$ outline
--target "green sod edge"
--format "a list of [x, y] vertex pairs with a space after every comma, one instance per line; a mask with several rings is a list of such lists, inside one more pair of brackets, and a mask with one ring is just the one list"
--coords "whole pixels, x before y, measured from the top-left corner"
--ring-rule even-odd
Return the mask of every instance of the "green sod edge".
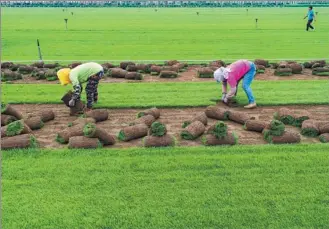
[[121, 129], [118, 135], [118, 139], [121, 141], [125, 141], [126, 137], [124, 131], [122, 130]]
[[72, 127], [73, 126], [73, 122], [69, 122], [67, 125], [68, 127]]
[[227, 126], [223, 121], [219, 121], [217, 122], [216, 122], [214, 130], [211, 131], [211, 134], [215, 136], [217, 139], [224, 138], [227, 136]]
[[237, 134], [234, 132], [233, 131], [232, 135], [234, 139], [234, 145], [238, 144], [238, 139], [239, 139]]
[[193, 140], [197, 138], [198, 137], [195, 137], [188, 132], [189, 131], [183, 130], [181, 133], [181, 137], [186, 140]]
[[19, 135], [24, 128], [24, 125], [22, 121], [18, 120], [18, 121], [13, 122], [9, 124], [8, 125], [6, 132], [6, 136], [12, 136]]
[[[173, 136], [172, 135], [173, 143], [169, 146], [165, 146], [168, 147], [175, 147], [178, 143], [177, 139]], [[142, 144], [144, 148], [145, 146], [145, 141], [148, 136], [144, 137], [142, 140]], [[153, 148], [160, 148], [158, 147], [150, 147]], [[148, 148], [150, 148], [149, 146]]]
[[66, 144], [66, 143], [62, 137], [58, 134], [57, 134], [55, 139], [58, 143], [62, 144]]
[[90, 137], [94, 136], [96, 129], [96, 125], [93, 123], [88, 123], [84, 126], [83, 130], [84, 136], [89, 137]]
[[183, 125], [182, 123], [182, 128], [186, 128], [187, 126], [191, 124], [191, 121], [184, 121]]
[[208, 135], [204, 135], [203, 137], [202, 135], [201, 141], [203, 145], [207, 146], [208, 144], [207, 145], [207, 140], [206, 136]]
[[143, 112], [139, 112], [137, 115], [137, 119], [138, 118], [142, 117], [146, 115], [145, 112], [141, 111]]
[[29, 148], [38, 148], [39, 146], [38, 142], [35, 136], [31, 135], [30, 137], [30, 141]]
[[329, 143], [329, 141], [327, 141], [325, 137], [321, 135], [319, 137], [320, 142], [325, 143]]
[[318, 130], [317, 130], [313, 128], [303, 128], [301, 132], [302, 135], [309, 137], [315, 137], [319, 135], [319, 134]]
[[304, 122], [304, 121], [309, 119], [309, 117], [305, 116], [304, 117], [300, 117], [294, 120], [295, 121], [291, 124], [296, 127], [301, 127], [303, 122]]
[[165, 135], [167, 131], [166, 126], [163, 124], [159, 122], [153, 122], [150, 128], [150, 134], [153, 136], [160, 137]]
[[7, 104], [3, 103], [1, 103], [1, 113], [5, 112], [6, 108], [7, 108]]

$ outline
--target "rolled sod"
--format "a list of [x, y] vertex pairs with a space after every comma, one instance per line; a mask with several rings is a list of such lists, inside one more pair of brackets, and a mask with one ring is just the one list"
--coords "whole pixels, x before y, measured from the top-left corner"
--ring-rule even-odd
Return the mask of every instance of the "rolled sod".
[[72, 122], [71, 125], [71, 126], [80, 125], [78, 124], [85, 125], [88, 123], [96, 123], [96, 120], [93, 118], [78, 118]]
[[149, 131], [149, 135], [159, 137], [166, 135], [167, 131], [166, 126], [163, 124], [159, 122], [153, 122], [151, 126]]
[[84, 103], [80, 100], [76, 101], [76, 103], [74, 107], [70, 107], [69, 105], [69, 101], [70, 101], [73, 95], [73, 93], [72, 91], [68, 91], [61, 99], [64, 103], [66, 106], [70, 108], [70, 115], [72, 116], [83, 113], [83, 110], [85, 106], [84, 107]]
[[148, 126], [149, 127], [151, 127], [152, 123], [154, 123], [156, 119], [155, 120], [154, 116], [150, 115], [147, 115], [143, 116], [135, 120], [132, 124], [133, 125], [140, 124], [144, 124]]
[[263, 133], [265, 130], [265, 136], [264, 134], [265, 139], [270, 135], [278, 136], [282, 135], [285, 130], [285, 124], [278, 120], [273, 120], [264, 128]]
[[312, 69], [322, 67], [323, 67], [325, 66], [319, 63], [315, 63], [312, 65]]
[[228, 130], [227, 124], [222, 121], [219, 121], [217, 122], [207, 130], [207, 134], [210, 134], [216, 137], [217, 138], [223, 138], [227, 136]]
[[44, 110], [42, 111], [41, 111], [39, 115], [40, 115], [41, 119], [43, 122], [47, 122], [55, 119], [55, 112], [54, 114], [53, 110]]
[[318, 122], [318, 125], [317, 123], [319, 130], [320, 134], [327, 133], [329, 133], [329, 122]]
[[11, 105], [10, 104], [4, 105], [6, 104], [1, 104], [1, 114], [9, 115], [13, 116], [17, 119], [19, 120], [23, 118], [23, 116], [21, 112], [16, 109]]
[[301, 74], [303, 69], [302, 65], [301, 65], [297, 63], [291, 63], [290, 65], [289, 63], [289, 68], [291, 68], [293, 74]]
[[323, 76], [327, 76], [329, 72], [329, 68], [325, 67], [327, 68], [320, 67], [319, 68], [315, 68], [312, 70], [312, 74], [315, 75]]
[[275, 70], [274, 75], [279, 76], [291, 76], [292, 74], [292, 69], [290, 68], [279, 68]]
[[22, 79], [22, 75], [20, 73], [11, 71], [6, 69], [7, 70], [1, 71], [1, 81], [5, 81], [3, 82], [9, 81], [13, 81], [17, 80]]
[[146, 115], [151, 115], [156, 119], [158, 119], [160, 116], [160, 111], [159, 109], [154, 107], [155, 108], [152, 108], [142, 111], [137, 114], [138, 119], [139, 118]]
[[266, 67], [269, 67], [269, 61], [262, 59], [257, 59], [253, 62], [257, 65], [262, 65]]
[[266, 67], [262, 65], [256, 65], [257, 73], [259, 71], [263, 71], [263, 73], [266, 69]]
[[1, 69], [7, 69], [11, 67], [13, 64], [14, 66], [13, 62], [2, 62], [1, 65]]
[[150, 71], [152, 75], [155, 75], [155, 73], [157, 74], [161, 74], [159, 73], [163, 70], [162, 69], [161, 67], [156, 65], [152, 65], [150, 68]]
[[137, 72], [138, 70], [137, 65], [128, 65], [126, 68], [127, 71], [130, 72]]
[[167, 60], [169, 61], [165, 61], [165, 65], [170, 66], [172, 66], [180, 62], [177, 60]]
[[161, 71], [159, 77], [162, 78], [177, 78], [178, 74], [177, 72], [171, 71]]
[[44, 66], [42, 67], [46, 68], [53, 69], [58, 67], [60, 65], [57, 63], [53, 63], [55, 64], [44, 64]]
[[195, 121], [199, 121], [205, 125], [206, 126], [208, 122], [208, 118], [205, 113], [206, 112], [203, 112], [195, 116], [192, 120], [188, 121], [185, 121], [182, 126], [182, 128], [184, 128], [188, 126], [190, 124]]
[[127, 72], [125, 76], [125, 79], [132, 80], [143, 80], [143, 75], [141, 73], [135, 72]]
[[129, 65], [135, 65], [135, 63], [134, 62], [126, 61], [125, 62], [121, 62], [120, 64], [120, 68], [124, 69], [125, 71], [126, 69]]
[[199, 121], [194, 121], [194, 122], [187, 126], [181, 133], [181, 137], [186, 140], [192, 140], [197, 138], [202, 135], [205, 131], [205, 127], [204, 124]]
[[146, 73], [150, 73], [150, 65], [144, 64], [137, 64], [136, 67], [138, 72]]
[[9, 115], [1, 114], [1, 126], [5, 126], [12, 122], [16, 121], [17, 119], [16, 117]]
[[9, 136], [13, 136], [18, 135], [31, 133], [32, 131], [24, 122], [23, 120], [19, 120], [11, 123], [6, 126], [1, 128], [1, 137]]
[[84, 125], [82, 124], [80, 124], [75, 126], [69, 127], [67, 128], [58, 133], [56, 137], [56, 141], [62, 144], [64, 144], [68, 143], [70, 138], [74, 136], [84, 136], [84, 131], [83, 133]]
[[291, 109], [285, 108], [280, 108], [279, 111], [274, 114], [274, 118], [278, 120], [279, 120], [285, 124], [290, 125], [292, 125], [294, 123], [295, 119], [293, 116], [293, 111], [289, 110]]
[[172, 136], [168, 134], [161, 136], [147, 136], [143, 139], [144, 145], [144, 147], [162, 147], [175, 146], [175, 138]]
[[261, 133], [268, 124], [269, 123], [265, 121], [255, 120], [247, 120], [244, 125], [244, 129], [248, 131], [252, 131], [259, 132]]
[[302, 135], [310, 137], [315, 137], [319, 135], [320, 133], [317, 121], [313, 120], [307, 120], [302, 123], [302, 129], [301, 131]]
[[310, 69], [311, 67], [312, 69], [312, 64], [309, 62], [304, 62], [303, 66], [306, 68]]
[[308, 111], [304, 110], [305, 111], [296, 111], [294, 115], [294, 123], [293, 121], [292, 125], [297, 127], [301, 127], [303, 122], [306, 120], [310, 119], [310, 113]]
[[42, 120], [40, 116], [34, 116], [29, 118], [25, 120], [24, 119], [25, 124], [32, 130], [35, 130], [40, 129], [44, 126], [44, 122]]
[[89, 123], [85, 125], [83, 131], [85, 136], [91, 138], [98, 138], [104, 146], [105, 145], [114, 145], [115, 143], [115, 137], [106, 132], [104, 129], [98, 127], [94, 124], [93, 123]]
[[325, 143], [329, 143], [329, 133], [323, 133], [325, 134], [321, 134], [319, 137], [320, 142]]
[[97, 122], [106, 121], [108, 118], [109, 114], [107, 110], [105, 109], [95, 109], [97, 110], [92, 110], [88, 112], [86, 112], [86, 117], [91, 118], [92, 118]]
[[1, 149], [6, 150], [6, 149], [25, 148], [36, 148], [38, 147], [38, 143], [35, 137], [31, 134], [21, 134], [23, 135], [19, 135], [11, 137], [2, 138], [1, 141]]
[[211, 61], [209, 64], [209, 66], [213, 67], [217, 67], [217, 68], [221, 67], [225, 67], [226, 65], [224, 61], [220, 60], [214, 60], [216, 61]]
[[98, 138], [90, 138], [83, 136], [74, 136], [69, 139], [69, 140], [68, 148], [71, 149], [76, 148], [93, 149], [102, 147], [102, 145]]
[[217, 106], [208, 106], [205, 111], [206, 116], [209, 118], [215, 119], [218, 120], [228, 120], [229, 112], [228, 110], [221, 108]]
[[34, 71], [34, 67], [28, 66], [20, 66], [18, 69], [19, 73], [24, 74], [29, 74], [33, 72]]
[[32, 77], [35, 77], [37, 81], [38, 80], [46, 79], [46, 71], [40, 70], [38, 71], [36, 71], [32, 73]]
[[247, 113], [243, 112], [236, 111], [230, 110], [229, 112], [228, 119], [234, 122], [244, 125], [246, 121], [250, 120], [251, 118]]
[[108, 62], [106, 63], [101, 64], [104, 69], [105, 70], [109, 70], [110, 68], [114, 68], [115, 67], [114, 64]]
[[270, 135], [267, 139], [267, 140], [269, 143], [278, 144], [286, 144], [299, 143], [301, 140], [300, 134], [295, 132], [288, 131], [284, 131], [282, 135], [278, 136], [276, 136]]
[[324, 60], [315, 60], [310, 62], [312, 66], [317, 63], [321, 66], [322, 66], [322, 67], [326, 65], [326, 61]]
[[109, 77], [116, 78], [125, 78], [125, 76], [127, 73], [127, 71], [120, 68], [113, 68], [109, 69], [107, 74]]
[[329, 71], [327, 72], [320, 72], [315, 75], [319, 76], [329, 76]]
[[186, 65], [187, 64], [182, 63], [178, 63], [172, 66], [177, 69], [178, 69], [179, 72], [182, 72], [184, 69]]
[[202, 137], [202, 141], [203, 145], [209, 146], [222, 145], [234, 145], [238, 144], [238, 136], [234, 133], [230, 133], [232, 132], [228, 133], [226, 137], [221, 138], [217, 138], [213, 135], [212, 134], [208, 134]]
[[209, 67], [205, 67], [203, 68], [199, 68], [197, 71], [197, 77], [200, 78], [213, 78], [214, 76], [213, 77], [214, 72], [213, 69], [212, 69]]
[[180, 68], [174, 65], [172, 66], [164, 66], [162, 67], [162, 71], [170, 71], [178, 73], [180, 69], [178, 69]]
[[129, 126], [124, 128], [120, 131], [118, 135], [118, 139], [122, 141], [129, 141], [135, 139], [137, 139], [142, 137], [147, 136], [148, 130], [148, 126], [144, 124], [136, 124], [138, 125]]
[[82, 62], [72, 62], [72, 63], [67, 66], [72, 69], [82, 64]]

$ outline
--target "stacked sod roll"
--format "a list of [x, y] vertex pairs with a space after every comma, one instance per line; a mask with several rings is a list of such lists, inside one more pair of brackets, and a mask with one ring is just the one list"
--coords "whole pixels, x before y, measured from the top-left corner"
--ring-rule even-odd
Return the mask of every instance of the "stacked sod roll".
[[272, 120], [269, 124], [263, 131], [264, 138], [268, 143], [279, 144], [284, 144], [299, 143], [301, 140], [299, 133], [288, 131], [285, 130], [285, 124], [278, 120]]
[[209, 118], [215, 119], [218, 120], [228, 120], [229, 112], [228, 110], [221, 108], [217, 106], [208, 106], [205, 111], [206, 116]]
[[248, 131], [251, 131], [258, 132], [262, 133], [266, 126], [268, 126], [268, 122], [267, 121], [253, 120], [247, 120], [244, 125], [243, 128]]
[[182, 130], [181, 135], [182, 139], [189, 140], [193, 140], [197, 138], [202, 135], [205, 131], [205, 125], [201, 122], [196, 120], [187, 126]]
[[214, 70], [212, 68], [208, 67], [205, 67], [197, 69], [197, 77], [200, 78], [213, 78]]
[[307, 120], [302, 123], [302, 132], [301, 130], [302, 135], [309, 137], [315, 137], [321, 134], [328, 133], [329, 133], [329, 121], [319, 121], [311, 119]]
[[282, 122], [287, 125], [292, 125], [297, 127], [301, 127], [303, 122], [306, 120], [307, 120], [311, 117], [310, 116], [309, 112], [305, 111], [293, 111], [287, 108], [280, 108], [279, 111], [275, 112], [274, 114], [274, 118], [281, 121]]
[[195, 121], [199, 121], [205, 125], [206, 126], [208, 122], [208, 121], [207, 117], [208, 118], [205, 113], [206, 112], [203, 112], [197, 115], [192, 119], [187, 121], [184, 121], [183, 126], [182, 124], [182, 128], [184, 128], [188, 126], [190, 124]]
[[175, 144], [175, 138], [167, 133], [167, 131], [166, 126], [162, 123], [158, 122], [153, 122], [149, 131], [148, 136], [145, 137], [143, 141], [145, 147], [161, 147], [174, 146]]
[[238, 138], [236, 134], [232, 132], [228, 132], [228, 129], [227, 124], [222, 121], [218, 121], [215, 125], [211, 126], [207, 131], [207, 135], [206, 135], [202, 138], [202, 142], [203, 144], [208, 146], [219, 145], [234, 145], [238, 143]]
[[236, 111], [232, 110], [231, 109], [228, 113], [228, 119], [234, 122], [244, 125], [247, 121], [251, 119], [251, 118], [247, 113], [243, 112]]
[[96, 126], [97, 125], [93, 123], [89, 123], [85, 125], [83, 130], [84, 136], [91, 138], [96, 138], [104, 145], [114, 145], [115, 143], [115, 137], [106, 132], [105, 130], [101, 128]]

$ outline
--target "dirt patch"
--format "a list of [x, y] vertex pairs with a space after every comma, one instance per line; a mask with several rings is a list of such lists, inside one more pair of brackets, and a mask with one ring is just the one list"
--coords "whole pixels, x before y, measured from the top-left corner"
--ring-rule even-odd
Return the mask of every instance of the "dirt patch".
[[[55, 112], [55, 119], [46, 123], [42, 129], [33, 131], [42, 148], [63, 148], [68, 146], [63, 145], [55, 141], [56, 135], [58, 133], [67, 127], [69, 123], [77, 119], [71, 116], [68, 108], [64, 105], [31, 105], [13, 105], [24, 114], [28, 114], [51, 109]], [[182, 124], [187, 120], [192, 120], [198, 114], [205, 111], [205, 107], [200, 108], [168, 109], [159, 109], [161, 113], [160, 118], [156, 120], [166, 125], [168, 134], [174, 136], [178, 141], [178, 146], [198, 146], [202, 145], [200, 137], [193, 141], [181, 139], [180, 134], [182, 130]], [[105, 130], [112, 135], [117, 136], [120, 130], [127, 126], [136, 119], [136, 114], [144, 110], [140, 109], [109, 109], [109, 116], [108, 120], [96, 124], [96, 126]], [[229, 132], [235, 132], [239, 138], [239, 144], [266, 144], [261, 133], [244, 130], [243, 125], [230, 121], [224, 121], [227, 123]], [[310, 114], [310, 118], [322, 121], [329, 120], [329, 106], [284, 106], [291, 110], [302, 111], [307, 110]], [[272, 120], [274, 113], [281, 107], [275, 106], [269, 107], [262, 107], [251, 110], [248, 110], [248, 114], [258, 120], [267, 121]], [[106, 147], [124, 148], [137, 146], [139, 147], [143, 146], [142, 139], [137, 139], [127, 142], [117, 141], [114, 146], [108, 146]], [[319, 139], [310, 137], [301, 136], [301, 143], [320, 143]], [[300, 133], [302, 129], [287, 125], [286, 130], [292, 131]], [[208, 123], [206, 129], [215, 124], [218, 120], [208, 118]], [[242, 108], [233, 108], [233, 110], [247, 112]]]

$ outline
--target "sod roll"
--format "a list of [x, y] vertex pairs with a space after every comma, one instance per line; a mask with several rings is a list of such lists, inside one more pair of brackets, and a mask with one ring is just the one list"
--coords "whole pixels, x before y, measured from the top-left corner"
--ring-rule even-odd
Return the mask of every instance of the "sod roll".
[[178, 69], [179, 72], [182, 72], [184, 69], [186, 65], [183, 63], [178, 63], [172, 66], [176, 69]]
[[281, 108], [274, 114], [274, 118], [281, 121], [282, 122], [287, 125], [291, 125], [293, 124], [295, 120], [293, 116], [293, 112], [290, 109], [286, 108]]
[[150, 72], [153, 73], [155, 73], [160, 74], [160, 73], [162, 69], [161, 67], [156, 65], [152, 65], [150, 68]]
[[9, 115], [1, 114], [1, 126], [5, 126], [12, 122], [16, 121], [17, 119], [16, 117]]
[[83, 136], [74, 136], [69, 139], [69, 141], [68, 148], [71, 149], [78, 148], [91, 149], [100, 148], [102, 145], [98, 139], [96, 138], [90, 138]]
[[159, 77], [162, 78], [177, 78], [178, 74], [177, 72], [171, 71], [161, 71]]
[[3, 82], [9, 81], [13, 81], [17, 80], [22, 79], [22, 75], [20, 73], [11, 71], [6, 69], [7, 70], [1, 71], [1, 81], [5, 81]]
[[301, 137], [300, 137], [299, 133], [288, 131], [284, 131], [282, 135], [280, 136], [276, 136], [270, 135], [267, 140], [268, 140], [269, 143], [278, 144], [288, 144], [299, 143], [301, 141]]
[[70, 64], [67, 66], [72, 69], [82, 64], [82, 62], [74, 62]]
[[110, 68], [114, 68], [115, 67], [114, 64], [108, 62], [106, 63], [101, 64], [104, 69], [104, 70], [108, 71]]
[[312, 69], [312, 64], [309, 62], [304, 62], [303, 66], [306, 68], [310, 69], [311, 67]]
[[136, 124], [138, 125], [129, 126], [124, 128], [120, 131], [118, 135], [118, 139], [122, 141], [129, 141], [135, 139], [137, 139], [142, 137], [147, 136], [148, 130], [148, 126], [144, 124]]
[[13, 64], [14, 66], [13, 62], [2, 62], [1, 65], [1, 69], [7, 69], [11, 67]]
[[40, 112], [40, 115], [41, 119], [43, 122], [47, 122], [55, 119], [55, 115], [53, 111], [54, 110], [44, 110]]
[[180, 62], [177, 60], [168, 60], [170, 61], [165, 61], [165, 65], [170, 66], [172, 66]]
[[303, 122], [306, 120], [310, 119], [310, 113], [308, 111], [304, 110], [300, 111], [295, 111], [294, 116], [293, 114], [294, 118], [294, 121], [292, 125], [297, 127], [301, 127]]
[[204, 124], [199, 121], [195, 121], [186, 127], [181, 133], [181, 137], [186, 140], [192, 140], [197, 138], [202, 135], [205, 131], [205, 127]]
[[23, 120], [20, 120], [9, 123], [8, 125], [1, 128], [1, 137], [2, 137], [9, 136], [7, 137], [18, 135], [31, 133], [32, 131], [24, 122]]
[[94, 124], [93, 123], [89, 123], [85, 125], [83, 131], [85, 136], [91, 138], [98, 138], [104, 146], [105, 145], [114, 145], [115, 143], [115, 137], [106, 132], [104, 129], [98, 127]]
[[121, 62], [120, 64], [120, 68], [124, 69], [125, 71], [126, 69], [129, 65], [135, 65], [135, 63], [134, 62], [126, 61], [125, 62]]
[[120, 68], [112, 68], [108, 70], [108, 76], [112, 77], [113, 78], [125, 78], [125, 76], [127, 73], [127, 71]]
[[159, 137], [166, 135], [167, 131], [166, 127], [163, 123], [157, 122], [153, 122], [151, 126], [149, 131], [149, 135]]
[[257, 71], [261, 71], [259, 70], [265, 71], [266, 69], [266, 67], [262, 65], [256, 65], [256, 67]]
[[325, 133], [329, 133], [329, 122], [318, 122], [318, 125], [319, 131], [321, 134]]
[[217, 106], [208, 106], [205, 111], [205, 113], [208, 118], [216, 119], [217, 120], [227, 120], [229, 115], [229, 112], [225, 109], [221, 108]]
[[23, 118], [23, 117], [22, 113], [13, 107], [12, 105], [8, 104], [6, 105], [1, 105], [1, 114], [9, 115], [13, 116], [17, 119], [19, 120]]
[[202, 78], [213, 78], [214, 70], [212, 68], [208, 67], [202, 67], [204, 68], [199, 68], [197, 71], [197, 77]]
[[222, 121], [219, 121], [217, 122], [212, 126], [208, 129], [207, 134], [210, 134], [216, 137], [217, 138], [223, 138], [227, 136], [228, 130], [227, 124]]
[[302, 132], [301, 130], [302, 135], [310, 137], [314, 137], [318, 136], [320, 132], [319, 129], [317, 121], [313, 120], [307, 120], [302, 123]]
[[264, 129], [268, 124], [269, 123], [265, 121], [255, 120], [247, 120], [244, 125], [244, 129], [248, 131], [253, 131], [262, 133], [262, 132]]
[[266, 128], [269, 129], [269, 135], [279, 136], [283, 134], [285, 130], [285, 124], [278, 120], [272, 120]]
[[134, 72], [138, 71], [137, 65], [128, 65], [126, 68], [127, 71], [130, 72]]
[[217, 67], [217, 68], [221, 67], [225, 67], [226, 66], [224, 61], [220, 60], [214, 60], [216, 61], [211, 61], [209, 64], [210, 67]]
[[150, 65], [144, 64], [137, 64], [136, 67], [138, 72], [146, 73], [150, 73]]
[[125, 79], [132, 80], [143, 80], [143, 75], [141, 73], [135, 72], [127, 72], [125, 76]]
[[162, 71], [172, 71], [178, 73], [180, 70], [178, 66], [174, 65], [172, 66], [164, 66], [162, 67]]
[[23, 135], [19, 135], [11, 137], [2, 138], [1, 141], [1, 148], [2, 150], [20, 148], [36, 148], [38, 147], [38, 143], [35, 137], [31, 134], [21, 134]]
[[53, 63], [55, 64], [44, 64], [44, 66], [42, 67], [46, 68], [53, 69], [58, 67], [60, 65], [57, 63]]
[[172, 136], [168, 134], [161, 136], [147, 136], [143, 139], [144, 145], [144, 147], [162, 147], [175, 146], [175, 138]]
[[212, 134], [208, 134], [202, 138], [202, 143], [207, 146], [224, 145], [236, 145], [238, 142], [238, 136], [234, 133], [229, 132], [226, 137], [221, 138], [217, 138], [213, 135]]
[[64, 144], [68, 143], [70, 138], [74, 136], [84, 136], [84, 131], [83, 133], [84, 125], [82, 124], [80, 124], [75, 126], [69, 127], [67, 128], [58, 133], [56, 137], [56, 141], [62, 144]]
[[140, 124], [144, 124], [148, 126], [149, 128], [152, 124], [153, 123], [154, 123], [156, 119], [155, 120], [154, 116], [150, 115], [147, 115], [143, 116], [135, 120], [132, 124], [133, 125]]
[[160, 116], [160, 111], [159, 109], [154, 107], [155, 108], [152, 108], [142, 111], [137, 114], [138, 119], [139, 118], [146, 115], [151, 115], [156, 119], [158, 119]]
[[292, 74], [292, 69], [290, 68], [279, 68], [275, 70], [274, 75], [279, 76], [291, 76]]
[[20, 66], [18, 69], [19, 72], [23, 74], [29, 74], [33, 72], [34, 71], [34, 67], [28, 66]]
[[205, 113], [206, 112], [203, 112], [195, 116], [192, 120], [188, 121], [185, 121], [182, 126], [184, 128], [188, 126], [190, 124], [195, 121], [199, 121], [205, 125], [206, 126], [208, 122], [208, 118]]
[[293, 74], [301, 74], [303, 69], [302, 67], [303, 66], [297, 63], [291, 63], [290, 65], [289, 63], [289, 67], [291, 68]]
[[95, 109], [97, 110], [92, 110], [88, 112], [86, 112], [86, 117], [92, 118], [97, 122], [106, 121], [108, 118], [109, 114], [107, 110], [105, 109]]
[[80, 100], [76, 101], [76, 102], [74, 107], [70, 107], [70, 115], [72, 116], [76, 116], [84, 113], [84, 109], [85, 107], [84, 103]]
[[269, 65], [269, 62], [267, 60], [261, 59], [257, 59], [254, 61], [255, 65], [262, 65], [266, 67], [270, 66]]
[[246, 121], [250, 120], [251, 118], [247, 113], [243, 112], [241, 112], [232, 110], [230, 111], [229, 112], [228, 119], [234, 122], [244, 125]]
[[25, 120], [24, 119], [25, 124], [32, 130], [35, 130], [40, 129], [44, 126], [44, 122], [42, 120], [40, 116], [34, 116], [29, 118]]
[[320, 142], [325, 143], [329, 143], [329, 133], [323, 133], [325, 134], [321, 134], [319, 137]]

